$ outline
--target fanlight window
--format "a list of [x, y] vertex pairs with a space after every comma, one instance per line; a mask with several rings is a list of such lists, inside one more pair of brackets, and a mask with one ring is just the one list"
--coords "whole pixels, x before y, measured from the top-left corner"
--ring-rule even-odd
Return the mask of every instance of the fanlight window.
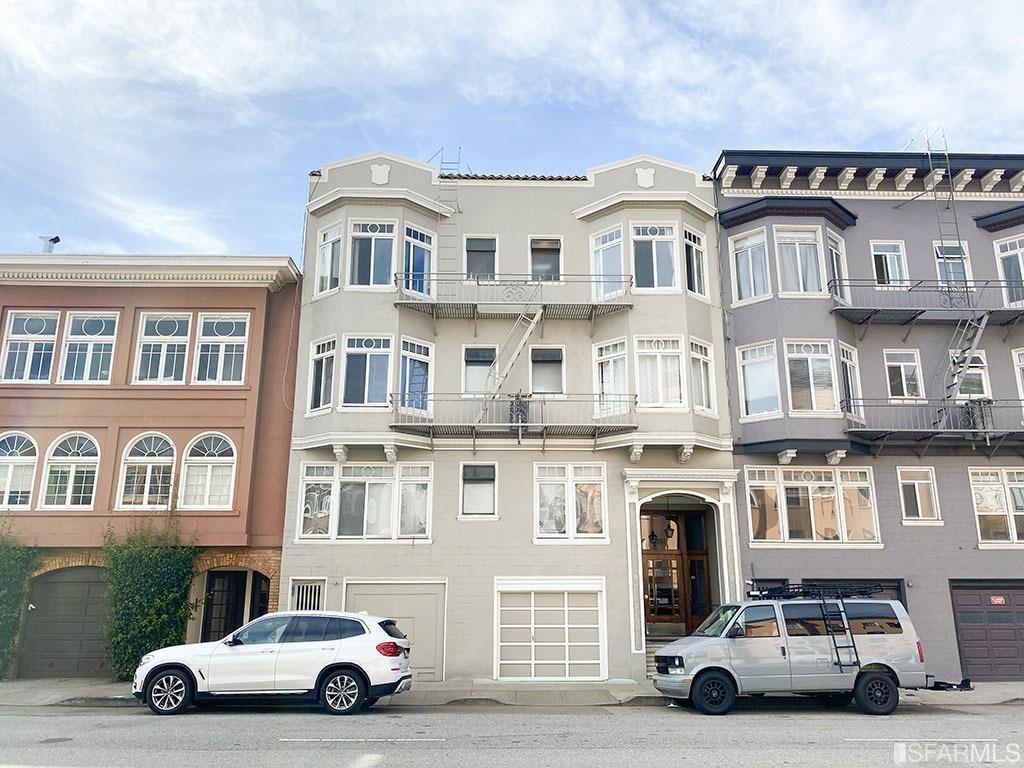
[[229, 509], [231, 505], [235, 466], [235, 451], [229, 440], [222, 435], [211, 434], [198, 437], [188, 450], [184, 461], [182, 491], [180, 506], [186, 508]]
[[25, 435], [14, 433], [0, 437], [0, 509], [17, 508], [26, 508], [30, 506], [31, 494], [35, 474], [37, 451], [35, 444]]
[[82, 434], [72, 434], [62, 439], [52, 447], [48, 456], [45, 477], [44, 505], [50, 507], [90, 509], [93, 505], [99, 454], [98, 446], [90, 436]]
[[189, 458], [233, 458], [234, 454], [233, 448], [228, 440], [221, 436], [217, 435], [208, 435], [197, 441], [192, 447], [189, 452]]
[[138, 437], [130, 446], [125, 460], [122, 478], [121, 507], [163, 509], [169, 508], [174, 459], [174, 448], [170, 440], [161, 435], [151, 434]]
[[7, 458], [21, 458], [36, 457], [37, 451], [35, 444], [26, 436], [17, 434], [13, 434], [0, 438], [0, 457]]
[[64, 439], [53, 448], [50, 456], [57, 457], [66, 457], [77, 458], [98, 457], [98, 449], [94, 440], [88, 436], [82, 435], [72, 435]]

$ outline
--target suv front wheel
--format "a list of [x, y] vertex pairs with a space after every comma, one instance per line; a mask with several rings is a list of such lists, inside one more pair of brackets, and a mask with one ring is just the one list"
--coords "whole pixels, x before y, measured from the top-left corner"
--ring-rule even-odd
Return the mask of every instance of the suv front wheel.
[[146, 702], [153, 713], [160, 715], [171, 715], [180, 713], [188, 707], [192, 700], [194, 691], [191, 679], [187, 674], [178, 669], [167, 669], [155, 674], [147, 687]]
[[734, 707], [737, 693], [735, 684], [729, 675], [723, 672], [712, 670], [703, 673], [697, 678], [691, 691], [691, 700], [694, 706], [699, 712], [709, 715], [724, 715]]
[[324, 679], [321, 690], [321, 699], [323, 707], [328, 714], [347, 715], [358, 711], [366, 700], [367, 693], [365, 684], [360, 675], [350, 670], [343, 669], [328, 674]]

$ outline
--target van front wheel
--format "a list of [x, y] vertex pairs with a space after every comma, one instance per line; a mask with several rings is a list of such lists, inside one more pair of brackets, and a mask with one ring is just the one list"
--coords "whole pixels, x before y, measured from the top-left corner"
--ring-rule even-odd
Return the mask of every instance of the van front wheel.
[[736, 687], [732, 679], [723, 672], [712, 670], [701, 674], [695, 682], [691, 692], [691, 699], [695, 708], [703, 714], [712, 715], [724, 715], [734, 707], [736, 699]]
[[889, 673], [869, 671], [861, 674], [856, 681], [854, 692], [854, 697], [858, 707], [863, 713], [873, 715], [889, 715], [895, 710], [899, 702], [899, 690], [896, 682]]

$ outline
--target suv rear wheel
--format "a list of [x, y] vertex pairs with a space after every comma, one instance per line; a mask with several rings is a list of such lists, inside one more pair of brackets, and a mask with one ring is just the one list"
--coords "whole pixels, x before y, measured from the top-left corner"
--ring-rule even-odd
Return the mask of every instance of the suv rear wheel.
[[854, 697], [858, 707], [863, 713], [873, 715], [887, 715], [892, 713], [897, 707], [899, 700], [899, 690], [896, 682], [889, 673], [875, 671], [861, 673], [857, 680], [854, 689]]
[[695, 682], [691, 692], [691, 699], [695, 708], [701, 713], [709, 715], [724, 715], [734, 707], [736, 698], [736, 687], [732, 679], [726, 673], [714, 670], [710, 670], [701, 674]]
[[154, 675], [147, 688], [145, 700], [152, 712], [159, 715], [171, 715], [180, 713], [188, 707], [192, 700], [194, 692], [190, 676], [178, 669], [169, 669], [160, 671]]
[[324, 710], [330, 714], [341, 715], [351, 714], [359, 710], [366, 700], [366, 686], [359, 674], [351, 670], [343, 669], [328, 674], [323, 681], [321, 689], [321, 699]]

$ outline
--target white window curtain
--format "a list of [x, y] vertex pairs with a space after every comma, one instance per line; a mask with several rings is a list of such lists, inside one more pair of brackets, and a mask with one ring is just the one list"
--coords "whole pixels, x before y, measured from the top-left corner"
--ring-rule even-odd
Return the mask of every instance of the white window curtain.
[[778, 230], [776, 236], [780, 273], [780, 291], [788, 293], [815, 293], [823, 291], [818, 238], [817, 233], [812, 231], [788, 230]]

